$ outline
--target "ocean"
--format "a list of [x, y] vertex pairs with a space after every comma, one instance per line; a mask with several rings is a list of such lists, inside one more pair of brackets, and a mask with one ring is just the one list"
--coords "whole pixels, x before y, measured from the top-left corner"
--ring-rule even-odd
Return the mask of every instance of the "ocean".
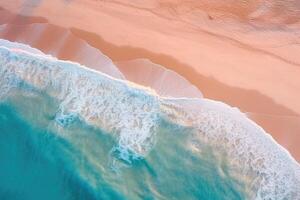
[[223, 103], [203, 98], [168, 98], [159, 96], [155, 91], [124, 80], [115, 79], [107, 75], [72, 62], [60, 60], [16, 43], [1, 43], [0, 50], [0, 200], [50, 200], [57, 199], [61, 200], [136, 199], [273, 199], [300, 199], [300, 166], [288, 152], [260, 127], [246, 117], [244, 113]]

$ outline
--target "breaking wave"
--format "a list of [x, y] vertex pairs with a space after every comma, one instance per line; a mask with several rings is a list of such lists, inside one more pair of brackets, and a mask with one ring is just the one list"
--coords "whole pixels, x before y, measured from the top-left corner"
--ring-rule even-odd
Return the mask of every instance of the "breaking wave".
[[[27, 46], [14, 46], [2, 43], [0, 51], [0, 134], [2, 146], [0, 150], [0, 159], [4, 167], [0, 169], [0, 175], [5, 178], [0, 180], [0, 197], [14, 199], [169, 199], [175, 196], [179, 199], [300, 199], [300, 166], [285, 149], [280, 146], [260, 127], [250, 120], [236, 108], [231, 107], [223, 103], [203, 98], [171, 98], [161, 97], [152, 90], [124, 80], [119, 80], [72, 62], [62, 61], [50, 56], [46, 56]], [[11, 179], [16, 174], [20, 175], [25, 174], [22, 184], [18, 184]], [[30, 168], [28, 173], [18, 167], [25, 161]], [[32, 189], [27, 188], [31, 184]]]

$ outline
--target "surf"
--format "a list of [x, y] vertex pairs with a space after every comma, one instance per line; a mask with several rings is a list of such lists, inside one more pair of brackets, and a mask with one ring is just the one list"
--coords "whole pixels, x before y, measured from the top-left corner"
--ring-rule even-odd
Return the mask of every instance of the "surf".
[[[231, 199], [299, 199], [300, 173], [300, 166], [285, 149], [278, 144], [267, 133], [238, 110], [223, 103], [203, 98], [168, 98], [159, 96], [155, 91], [128, 81], [117, 79], [73, 62], [59, 60], [53, 57], [25, 49], [19, 50], [7, 45], [0, 47], [0, 101], [3, 108], [2, 117], [2, 137], [6, 140], [3, 134], [24, 135], [35, 149], [26, 156], [38, 153], [46, 162], [54, 162], [54, 172], [59, 165], [72, 179], [69, 183], [75, 185], [75, 191], [70, 190], [70, 198], [77, 195], [76, 188], [83, 186], [83, 194], [91, 194], [87, 199], [124, 199], [149, 198], [168, 199], [175, 194], [182, 199], [189, 198], [221, 199], [225, 196]], [[16, 133], [8, 131], [16, 124], [4, 129], [8, 119], [37, 131], [25, 128], [28, 132], [17, 131]], [[63, 178], [57, 178], [59, 183], [64, 183]], [[43, 146], [50, 145], [46, 152]], [[190, 187], [183, 187], [188, 182]], [[2, 184], [10, 185], [3, 180]], [[3, 149], [4, 155], [8, 151]], [[18, 151], [18, 155], [24, 152]]]

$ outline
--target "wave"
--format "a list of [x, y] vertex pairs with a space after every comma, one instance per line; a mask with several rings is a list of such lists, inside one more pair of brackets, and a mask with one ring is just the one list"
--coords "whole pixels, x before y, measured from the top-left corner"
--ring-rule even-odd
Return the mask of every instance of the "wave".
[[61, 103], [60, 109], [56, 116], [56, 121], [65, 126], [73, 115], [79, 114], [86, 120], [108, 131], [115, 129], [119, 130], [120, 140], [120, 146], [141, 154], [148, 149], [151, 142], [151, 133], [155, 132], [155, 122], [157, 118], [159, 105], [156, 95], [149, 95], [155, 92], [148, 89], [138, 89], [138, 86], [131, 83], [112, 78], [106, 75], [71, 62], [60, 61], [52, 57], [52, 58], [14, 51], [1, 47], [1, 66], [3, 66], [0, 73], [3, 78], [1, 81], [1, 86], [2, 96], [7, 96], [10, 90], [15, 87], [19, 87], [24, 82], [40, 90], [45, 90], [50, 95], [58, 99]]
[[[260, 127], [253, 122], [237, 109], [220, 102], [206, 99], [193, 101], [189, 100], [182, 101], [172, 100], [167, 105], [167, 114], [177, 123], [196, 128], [195, 136], [196, 140], [205, 140], [217, 148], [225, 149], [230, 160], [230, 165], [236, 171], [232, 173], [237, 173], [237, 169], [242, 168], [240, 172], [239, 176], [243, 176], [251, 174], [255, 174], [257, 179], [251, 183], [253, 187], [258, 186], [257, 195], [255, 199], [272, 199], [297, 198], [299, 191], [296, 187], [299, 187], [299, 166], [284, 148], [277, 144], [275, 140]], [[278, 185], [282, 188], [290, 188], [281, 193], [276, 194]], [[201, 152], [201, 146], [196, 144], [192, 144], [197, 151]]]
[[[177, 158], [184, 162], [176, 163], [182, 167], [182, 176], [188, 176], [189, 171], [198, 172], [194, 177], [203, 175], [205, 166], [212, 170], [216, 168], [219, 179], [224, 181], [222, 187], [227, 188], [230, 183], [239, 182], [233, 185], [237, 188], [241, 187], [246, 198], [253, 199], [298, 199], [300, 195], [300, 166], [290, 155], [286, 150], [279, 145], [260, 127], [250, 120], [236, 108], [231, 107], [223, 103], [203, 98], [167, 98], [159, 96], [155, 91], [124, 80], [115, 79], [107, 75], [72, 62], [58, 60], [54, 57], [17, 50], [0, 46], [0, 98], [3, 102], [20, 91], [36, 91], [45, 93], [56, 100], [58, 105], [52, 120], [57, 126], [64, 130], [71, 126], [79, 119], [89, 124], [115, 136], [117, 140], [116, 144], [111, 149], [110, 153], [119, 159], [129, 164], [141, 159], [149, 159], [151, 152], [156, 152], [159, 148], [162, 154], [175, 150], [181, 156], [180, 150], [191, 152], [190, 156]], [[178, 149], [173, 149], [169, 147], [174, 139], [178, 145]], [[194, 159], [201, 159], [203, 164], [196, 163]], [[167, 137], [169, 140], [160, 140], [161, 137]], [[164, 135], [162, 130], [169, 130]], [[161, 148], [161, 143], [167, 145]], [[191, 155], [196, 157], [189, 160]], [[179, 139], [186, 136], [184, 140]], [[164, 172], [168, 174], [167, 168]], [[163, 167], [163, 160], [160, 161]]]

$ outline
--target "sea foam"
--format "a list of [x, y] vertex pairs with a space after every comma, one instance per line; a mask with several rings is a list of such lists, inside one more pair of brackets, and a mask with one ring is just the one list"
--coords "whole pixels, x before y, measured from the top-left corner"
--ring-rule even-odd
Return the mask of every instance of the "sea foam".
[[[203, 144], [211, 146], [217, 152], [221, 152], [228, 163], [228, 173], [246, 185], [247, 196], [251, 199], [300, 199], [300, 166], [285, 149], [279, 145], [260, 127], [250, 120], [236, 108], [231, 107], [223, 103], [203, 98], [199, 99], [179, 98], [164, 98], [159, 96], [153, 91], [129, 82], [113, 78], [75, 63], [58, 60], [52, 57], [11, 49], [4, 47], [0, 47], [0, 98], [6, 98], [15, 88], [24, 89], [24, 83], [44, 92], [57, 99], [61, 103], [54, 119], [61, 127], [67, 126], [78, 116], [87, 122], [108, 132], [118, 135], [118, 144], [115, 148], [119, 152], [122, 159], [127, 160], [131, 157], [138, 158], [144, 158], [155, 147], [157, 130], [160, 124], [164, 120], [192, 130], [192, 138], [187, 146], [201, 155]], [[224, 157], [219, 157], [221, 165]]]

